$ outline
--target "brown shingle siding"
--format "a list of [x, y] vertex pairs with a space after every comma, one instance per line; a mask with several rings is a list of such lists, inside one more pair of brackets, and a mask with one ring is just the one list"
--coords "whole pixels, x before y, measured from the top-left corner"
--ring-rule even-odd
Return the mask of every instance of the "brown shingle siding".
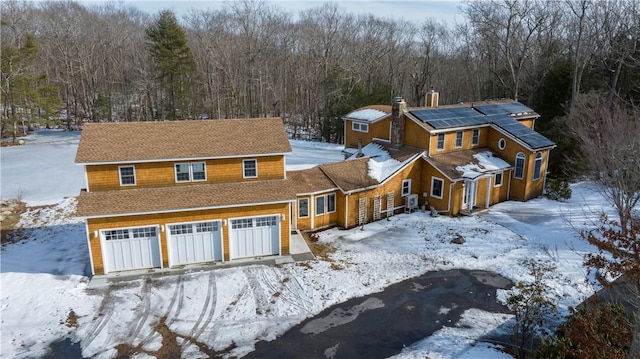
[[148, 161], [221, 157], [250, 156], [292, 152], [281, 118], [263, 118], [258, 119], [191, 120], [162, 122], [96, 123], [90, 123], [84, 125], [75, 161], [79, 163], [109, 163], [139, 161]]

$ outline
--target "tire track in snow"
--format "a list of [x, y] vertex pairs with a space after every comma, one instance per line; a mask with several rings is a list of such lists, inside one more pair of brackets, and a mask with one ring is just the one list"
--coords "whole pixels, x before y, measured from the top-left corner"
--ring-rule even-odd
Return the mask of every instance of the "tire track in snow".
[[90, 329], [89, 329], [84, 341], [81, 341], [82, 347], [86, 348], [90, 346], [90, 345], [101, 332], [110, 320], [113, 314], [115, 306], [115, 300], [112, 294], [114, 290], [114, 285], [109, 285], [106, 291], [98, 309], [98, 316], [94, 318], [94, 322]]
[[257, 315], [265, 314], [269, 309], [267, 306], [270, 301], [260, 283], [256, 277], [256, 275], [252, 272], [250, 268], [243, 268], [243, 272], [247, 280], [248, 285], [252, 292], [254, 298], [255, 304], [255, 310]]
[[[178, 274], [176, 283], [174, 291], [166, 311], [159, 317], [164, 317], [168, 319], [164, 322], [168, 327], [175, 322], [183, 306], [184, 294], [184, 278], [183, 274]], [[146, 345], [156, 339], [161, 334], [154, 330], [143, 339], [139, 345], [142, 346]], [[172, 315], [173, 308], [177, 305], [174, 313]]]
[[287, 290], [292, 295], [299, 300], [299, 302], [291, 303], [300, 308], [307, 312], [308, 314], [312, 314], [313, 302], [313, 288], [310, 286], [306, 286], [302, 285], [298, 277], [294, 275], [288, 276], [289, 280], [285, 283], [283, 283], [283, 288]]
[[136, 316], [137, 320], [134, 321], [134, 324], [131, 328], [125, 339], [126, 340], [133, 344], [133, 343], [139, 334], [143, 326], [146, 322], [149, 316], [151, 300], [151, 294], [152, 280], [148, 277], [143, 278], [143, 283], [140, 294], [141, 300], [140, 306], [139, 306], [137, 311], [139, 311]]
[[[211, 271], [209, 278], [207, 292], [207, 296], [203, 305], [202, 310], [196, 322], [186, 338], [182, 344], [182, 351], [186, 350], [194, 342], [196, 342], [210, 323], [213, 318], [215, 312], [217, 301], [217, 284], [215, 276], [215, 271]], [[206, 316], [206, 321], [202, 322], [205, 318]]]

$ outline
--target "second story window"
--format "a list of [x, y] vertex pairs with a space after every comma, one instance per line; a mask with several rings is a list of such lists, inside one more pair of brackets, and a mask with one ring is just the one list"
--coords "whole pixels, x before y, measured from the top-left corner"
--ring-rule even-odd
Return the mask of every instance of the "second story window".
[[257, 160], [253, 159], [249, 159], [251, 160], [243, 160], [243, 177], [246, 178], [255, 178], [258, 176], [257, 169]]
[[456, 138], [455, 147], [458, 148], [462, 147], [463, 143], [463, 131], [456, 131]]
[[536, 155], [535, 159], [534, 166], [533, 180], [537, 180], [540, 179], [541, 175], [542, 155], [540, 152]]
[[479, 129], [473, 129], [472, 138], [472, 145], [474, 145], [474, 146], [479, 144]]
[[119, 169], [120, 185], [123, 186], [132, 186], [136, 185], [135, 171], [135, 167], [133, 166], [120, 166]]
[[525, 157], [524, 153], [521, 152], [516, 155], [514, 177], [518, 179], [522, 179], [524, 177], [524, 173]]
[[206, 167], [205, 162], [195, 162], [191, 163], [175, 163], [175, 174], [176, 182], [187, 182], [206, 181]]
[[352, 130], [355, 131], [368, 133], [368, 125], [367, 123], [353, 122], [352, 123]]
[[438, 133], [437, 138], [437, 150], [442, 150], [444, 149], [445, 141], [445, 134], [443, 133]]

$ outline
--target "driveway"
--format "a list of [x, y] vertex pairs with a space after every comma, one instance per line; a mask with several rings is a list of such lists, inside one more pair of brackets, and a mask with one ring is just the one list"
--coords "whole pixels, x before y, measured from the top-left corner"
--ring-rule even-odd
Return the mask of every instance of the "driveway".
[[451, 270], [430, 273], [389, 286], [382, 292], [350, 300], [327, 309], [316, 316], [308, 319], [296, 326], [274, 341], [256, 343], [256, 350], [244, 358], [353, 358], [357, 357], [376, 358], [385, 358], [399, 353], [403, 347], [408, 346], [431, 335], [444, 326], [454, 326], [466, 309], [476, 308], [492, 312], [507, 312], [506, 308], [496, 302], [496, 289], [512, 286], [510, 281], [494, 273], [482, 271]]

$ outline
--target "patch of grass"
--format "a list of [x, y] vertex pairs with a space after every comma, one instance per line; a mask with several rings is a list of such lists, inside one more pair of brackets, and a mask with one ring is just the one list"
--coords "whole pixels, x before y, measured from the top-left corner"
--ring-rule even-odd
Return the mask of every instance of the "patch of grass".
[[17, 226], [22, 214], [26, 211], [26, 205], [20, 198], [16, 198], [0, 202], [0, 214], [1, 218], [0, 225], [0, 243], [4, 244], [7, 243], [12, 243], [18, 241], [23, 237], [21, 234], [21, 229]]

